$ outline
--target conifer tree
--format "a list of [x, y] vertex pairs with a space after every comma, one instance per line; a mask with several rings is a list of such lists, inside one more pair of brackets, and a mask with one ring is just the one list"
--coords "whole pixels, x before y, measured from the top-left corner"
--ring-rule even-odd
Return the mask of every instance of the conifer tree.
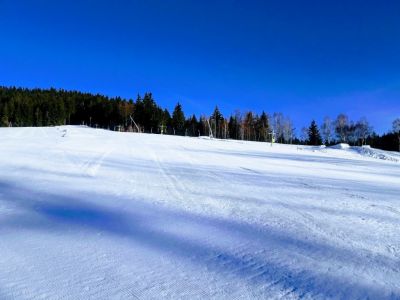
[[398, 140], [399, 151], [400, 153], [400, 118], [397, 118], [397, 119], [393, 121], [392, 125], [394, 134], [396, 135]]
[[238, 124], [236, 116], [232, 116], [232, 114], [229, 119], [228, 128], [229, 138], [234, 139], [238, 139]]
[[187, 133], [190, 136], [198, 136], [199, 134], [200, 129], [199, 127], [199, 123], [195, 115], [194, 114], [188, 119], [187, 120], [185, 126]]
[[269, 123], [267, 114], [263, 111], [261, 115], [257, 120], [257, 124], [258, 138], [259, 141], [267, 141], [268, 137], [269, 127]]
[[2, 111], [1, 119], [1, 123], [0, 125], [3, 126], [8, 126], [9, 121], [8, 114], [9, 114], [8, 112], [8, 108], [7, 104], [5, 104]]
[[313, 120], [310, 125], [308, 132], [308, 144], [316, 146], [317, 145], [321, 145], [322, 143], [322, 141], [318, 127], [315, 121]]
[[185, 130], [185, 119], [181, 104], [178, 102], [174, 109], [172, 117], [172, 125], [174, 132], [174, 134], [183, 135]]
[[223, 116], [219, 110], [218, 106], [216, 106], [212, 115], [210, 119], [210, 123], [212, 128], [214, 137], [217, 138], [221, 138], [222, 136], [222, 127], [224, 119]]

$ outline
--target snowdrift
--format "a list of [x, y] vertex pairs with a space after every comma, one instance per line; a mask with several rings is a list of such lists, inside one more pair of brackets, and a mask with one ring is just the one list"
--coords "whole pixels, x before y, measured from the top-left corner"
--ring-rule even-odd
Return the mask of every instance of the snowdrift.
[[358, 152], [361, 155], [378, 159], [391, 161], [396, 162], [400, 162], [400, 157], [399, 153], [387, 151], [380, 150], [378, 149], [374, 149], [370, 147], [354, 147], [354, 150]]
[[400, 154], [397, 152], [386, 151], [378, 149], [375, 149], [367, 145], [361, 147], [357, 146], [349, 146], [349, 145], [345, 143], [341, 143], [333, 146], [330, 146], [329, 149], [332, 149], [345, 150], [349, 152], [353, 152], [358, 154], [362, 156], [376, 159], [385, 160], [395, 162], [400, 162]]

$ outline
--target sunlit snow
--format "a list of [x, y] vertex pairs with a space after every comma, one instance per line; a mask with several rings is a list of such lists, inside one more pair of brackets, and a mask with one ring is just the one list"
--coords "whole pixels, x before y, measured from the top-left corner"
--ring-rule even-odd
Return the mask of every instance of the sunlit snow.
[[49, 128], [0, 128], [0, 299], [162, 299], [166, 298], [177, 299], [264, 299], [268, 298], [301, 299], [400, 299], [400, 157], [398, 153], [362, 148], [345, 147], [329, 148], [209, 139], [114, 132], [81, 127], [64, 126]]

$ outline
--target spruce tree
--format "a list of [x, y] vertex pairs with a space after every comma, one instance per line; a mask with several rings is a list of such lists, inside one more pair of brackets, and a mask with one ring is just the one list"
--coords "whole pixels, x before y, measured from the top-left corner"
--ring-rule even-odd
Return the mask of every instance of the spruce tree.
[[309, 129], [308, 130], [308, 145], [314, 145], [314, 146], [323, 144], [322, 143], [322, 139], [317, 125], [315, 121], [313, 120], [310, 125]]
[[268, 117], [264, 110], [259, 118], [257, 118], [257, 128], [258, 134], [257, 132], [258, 140], [261, 141], [267, 141], [268, 137], [269, 127]]
[[229, 120], [228, 127], [229, 138], [234, 139], [238, 139], [238, 124], [237, 117], [231, 115]]
[[199, 127], [199, 123], [195, 115], [194, 114], [186, 121], [186, 125], [185, 126], [188, 132], [188, 135], [193, 136], [198, 136], [200, 128]]
[[1, 118], [1, 122], [0, 126], [8, 126], [9, 122], [9, 115], [8, 117], [9, 111], [8, 113], [8, 108], [7, 104], [5, 104], [3, 110]]
[[398, 141], [399, 153], [400, 151], [400, 118], [397, 118], [397, 119], [393, 121], [392, 126], [394, 134], [397, 136]]
[[216, 106], [212, 115], [210, 119], [210, 123], [212, 127], [213, 133], [215, 138], [221, 138], [222, 136], [222, 124], [224, 119], [223, 116], [219, 110], [220, 109]]
[[185, 130], [185, 118], [184, 113], [183, 113], [181, 104], [178, 102], [173, 112], [172, 119], [172, 123], [174, 134], [183, 135]]

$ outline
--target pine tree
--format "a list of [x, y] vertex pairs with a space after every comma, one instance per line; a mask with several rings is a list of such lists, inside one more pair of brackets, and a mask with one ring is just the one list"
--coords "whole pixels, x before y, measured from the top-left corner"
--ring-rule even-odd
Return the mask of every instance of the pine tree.
[[258, 138], [259, 141], [267, 141], [268, 137], [269, 127], [269, 123], [267, 114], [263, 111], [261, 115], [257, 120], [257, 124]]
[[254, 127], [255, 127], [254, 117], [253, 113], [250, 111], [246, 113], [243, 122], [244, 134], [244, 138], [247, 140], [253, 140], [254, 136]]
[[187, 120], [185, 126], [187, 133], [190, 136], [198, 136], [200, 128], [199, 127], [199, 123], [195, 115], [194, 114], [188, 119]]
[[238, 124], [236, 116], [232, 116], [232, 114], [229, 119], [228, 128], [228, 132], [229, 138], [234, 139], [238, 139]]
[[399, 151], [400, 153], [400, 118], [397, 118], [397, 119], [393, 121], [392, 126], [394, 134], [397, 136], [398, 140]]
[[210, 123], [212, 128], [214, 137], [217, 138], [221, 138], [223, 129], [222, 127], [224, 119], [217, 106], [216, 106], [212, 115], [210, 119]]
[[160, 130], [161, 130], [165, 131], [162, 133], [170, 133], [169, 129], [172, 127], [172, 120], [169, 111], [166, 109], [164, 109], [164, 110], [161, 115], [162, 115], [161, 120]]
[[9, 116], [8, 107], [6, 103], [3, 108], [3, 110], [1, 118], [1, 122], [0, 126], [8, 126], [9, 124]]
[[185, 118], [184, 113], [183, 113], [181, 104], [178, 102], [174, 109], [172, 117], [172, 125], [174, 133], [175, 134], [182, 135], [186, 132], [184, 132], [185, 122]]
[[317, 123], [313, 120], [311, 123], [311, 124], [308, 131], [308, 144], [316, 146], [317, 145], [321, 145], [322, 143], [322, 141], [318, 127], [316, 124]]

